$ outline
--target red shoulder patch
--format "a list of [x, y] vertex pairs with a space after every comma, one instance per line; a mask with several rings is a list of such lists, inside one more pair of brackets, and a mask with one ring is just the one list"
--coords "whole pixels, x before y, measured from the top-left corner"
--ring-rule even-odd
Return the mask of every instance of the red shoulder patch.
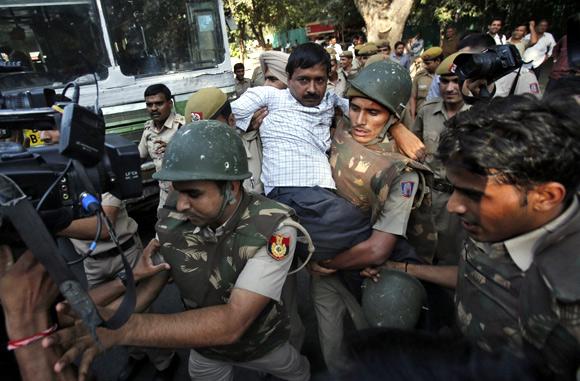
[[289, 249], [290, 245], [290, 237], [280, 234], [275, 234], [270, 238], [268, 246], [268, 252], [271, 257], [276, 260], [279, 261], [285, 258], [288, 254]]

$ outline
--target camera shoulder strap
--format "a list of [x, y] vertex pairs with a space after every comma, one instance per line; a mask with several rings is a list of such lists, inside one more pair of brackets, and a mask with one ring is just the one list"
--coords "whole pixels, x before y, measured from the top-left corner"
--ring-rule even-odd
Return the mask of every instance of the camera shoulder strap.
[[516, 76], [513, 82], [512, 83], [509, 94], [510, 96], [515, 94], [515, 92], [520, 75], [522, 67], [521, 65], [518, 69]]
[[[136, 301], [134, 284], [127, 288], [125, 299], [113, 318], [105, 322], [98, 313], [97, 309], [92, 300], [76, 278], [59, 253], [55, 242], [45, 225], [30, 201], [14, 181], [5, 175], [0, 174], [0, 216], [5, 217], [10, 221], [26, 245], [35, 257], [45, 268], [73, 309], [88, 327], [96, 339], [96, 327], [103, 325], [108, 328], [115, 329], [123, 325], [128, 319], [133, 311]], [[34, 235], [29, 233], [34, 230]]]

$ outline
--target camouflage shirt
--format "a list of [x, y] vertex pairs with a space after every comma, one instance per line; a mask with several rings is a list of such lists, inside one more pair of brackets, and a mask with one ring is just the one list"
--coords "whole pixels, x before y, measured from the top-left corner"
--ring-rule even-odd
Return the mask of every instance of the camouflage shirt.
[[[187, 307], [196, 308], [227, 304], [235, 284], [248, 260], [254, 256], [259, 249], [267, 245], [270, 238], [280, 223], [293, 215], [293, 211], [287, 207], [257, 194], [245, 193], [237, 210], [224, 226], [224, 233], [217, 238], [204, 234], [204, 230], [194, 226], [181, 214], [171, 210], [174, 198], [172, 192], [156, 228], [161, 246], [161, 253], [165, 261], [171, 265], [171, 275], [176, 284]], [[217, 347], [195, 348], [199, 353], [208, 358], [224, 361], [250, 361], [261, 357], [284, 343], [289, 338], [289, 321], [284, 305], [271, 300], [238, 341], [233, 344]]]
[[[486, 244], [467, 239], [459, 265], [459, 274], [456, 292], [456, 302], [458, 323], [464, 334], [475, 341], [484, 349], [492, 351], [506, 345], [518, 354], [530, 356], [534, 362], [543, 363], [558, 375], [572, 375], [580, 365], [580, 255], [577, 248], [580, 244], [580, 209], [575, 201], [575, 210], [534, 231], [504, 242]], [[528, 255], [523, 255], [514, 248], [515, 241], [527, 249]], [[529, 245], [522, 245], [524, 239], [535, 236]]]
[[[350, 133], [350, 122], [344, 117], [338, 123], [332, 142], [330, 163], [338, 194], [362, 210], [370, 212], [373, 225], [383, 213], [386, 205], [402, 205], [395, 203], [387, 203], [388, 199], [398, 195], [403, 199], [411, 199], [411, 206], [400, 218], [408, 223], [406, 232], [396, 233], [407, 237], [419, 256], [427, 263], [432, 262], [436, 240], [436, 234], [430, 215], [430, 197], [427, 183], [432, 174], [428, 168], [404, 156], [394, 152], [391, 143], [378, 143], [364, 146], [354, 140]], [[403, 173], [417, 173], [420, 181], [400, 181]], [[391, 218], [396, 215], [395, 211], [387, 211]], [[372, 229], [379, 230], [376, 224]]]

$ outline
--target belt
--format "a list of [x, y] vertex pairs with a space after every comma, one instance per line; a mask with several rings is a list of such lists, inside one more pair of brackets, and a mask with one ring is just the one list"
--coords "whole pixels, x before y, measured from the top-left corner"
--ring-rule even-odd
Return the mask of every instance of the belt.
[[[92, 255], [90, 256], [93, 258], [98, 258], [96, 259], [111, 257], [119, 255], [119, 252], [116, 246], [112, 248], [103, 252]], [[120, 245], [121, 250], [124, 252], [133, 247], [136, 243], [135, 239], [132, 237]]]
[[454, 189], [453, 185], [447, 181], [439, 179], [434, 179], [434, 184], [433, 182], [432, 189], [433, 189], [440, 192], [449, 194], [453, 193]]

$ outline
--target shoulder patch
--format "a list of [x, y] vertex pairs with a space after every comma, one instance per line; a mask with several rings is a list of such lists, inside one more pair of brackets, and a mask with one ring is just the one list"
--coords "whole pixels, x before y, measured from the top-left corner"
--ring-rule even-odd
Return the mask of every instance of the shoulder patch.
[[289, 249], [290, 245], [290, 237], [282, 234], [274, 234], [270, 239], [268, 245], [268, 252], [271, 257], [276, 260], [279, 261], [285, 258], [288, 254]]
[[415, 182], [413, 181], [405, 181], [401, 182], [401, 193], [402, 197], [406, 198], [410, 198], [412, 196], [415, 184]]

